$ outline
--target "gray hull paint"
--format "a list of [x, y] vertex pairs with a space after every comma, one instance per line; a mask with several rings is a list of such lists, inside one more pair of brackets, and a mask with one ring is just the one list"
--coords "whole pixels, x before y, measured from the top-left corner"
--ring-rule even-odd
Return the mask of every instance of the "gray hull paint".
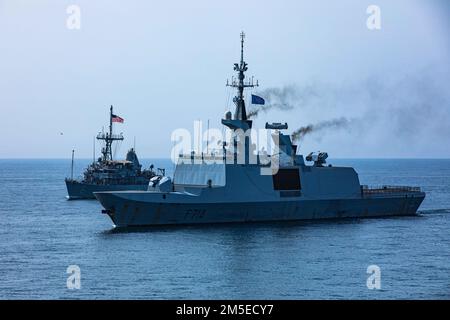
[[392, 216], [406, 216], [415, 215], [417, 210], [424, 198], [425, 194], [395, 195], [365, 198], [332, 200], [295, 200], [291, 201], [224, 203], [175, 203], [131, 201], [122, 198], [120, 194], [108, 193], [95, 194], [117, 227], [193, 224], [212, 223], [280, 221], [347, 218], [358, 218]]
[[148, 184], [136, 185], [96, 185], [88, 184], [66, 181], [66, 185], [68, 193], [68, 200], [83, 199], [95, 199], [94, 192], [113, 191], [122, 191], [133, 190], [142, 191], [148, 188]]

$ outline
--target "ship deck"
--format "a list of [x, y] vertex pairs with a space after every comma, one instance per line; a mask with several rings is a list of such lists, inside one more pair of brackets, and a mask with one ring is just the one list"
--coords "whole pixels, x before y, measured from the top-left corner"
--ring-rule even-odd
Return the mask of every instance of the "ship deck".
[[361, 191], [363, 196], [378, 195], [383, 195], [406, 194], [421, 194], [422, 192], [420, 188], [421, 187], [403, 186], [390, 186], [386, 185], [380, 186], [372, 186], [362, 185], [361, 187]]

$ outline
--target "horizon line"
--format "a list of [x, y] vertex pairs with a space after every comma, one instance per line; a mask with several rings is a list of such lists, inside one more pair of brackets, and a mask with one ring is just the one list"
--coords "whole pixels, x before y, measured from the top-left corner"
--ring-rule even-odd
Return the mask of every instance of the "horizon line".
[[[450, 160], [450, 157], [437, 157], [433, 158], [429, 157], [332, 157], [327, 159], [338, 160]], [[56, 157], [55, 158], [43, 157], [0, 157], [0, 160], [71, 160], [71, 157], [66, 158], [62, 158]], [[171, 157], [142, 157], [141, 160], [171, 160]], [[92, 161], [92, 158], [85, 157], [87, 158], [75, 158], [75, 160], [87, 160]]]

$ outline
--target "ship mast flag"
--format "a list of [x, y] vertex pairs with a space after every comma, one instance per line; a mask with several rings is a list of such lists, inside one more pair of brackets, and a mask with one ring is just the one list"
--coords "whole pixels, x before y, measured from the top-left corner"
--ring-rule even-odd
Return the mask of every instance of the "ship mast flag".
[[111, 116], [112, 118], [112, 122], [114, 122], [123, 123], [124, 121], [124, 119], [116, 115], [112, 114]]
[[261, 97], [253, 94], [251, 96], [251, 102], [252, 104], [263, 105], [265, 104], [265, 100]]
[[106, 133], [102, 132], [97, 135], [97, 140], [101, 140], [105, 141], [105, 146], [102, 150], [102, 160], [105, 161], [111, 161], [113, 160], [112, 151], [112, 142], [115, 141], [120, 141], [124, 140], [124, 138], [122, 134], [113, 134], [113, 122], [123, 123], [124, 119], [118, 116], [113, 113], [113, 107], [111, 104], [110, 111], [110, 120], [109, 133]]

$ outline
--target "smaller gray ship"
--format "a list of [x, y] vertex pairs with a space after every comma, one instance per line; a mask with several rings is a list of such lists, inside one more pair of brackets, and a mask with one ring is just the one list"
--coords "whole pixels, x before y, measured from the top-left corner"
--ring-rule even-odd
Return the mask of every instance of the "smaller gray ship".
[[143, 169], [133, 147], [128, 151], [125, 160], [113, 160], [112, 146], [113, 142], [125, 140], [122, 134], [113, 134], [113, 122], [123, 123], [123, 119], [113, 113], [113, 108], [111, 105], [110, 114], [109, 133], [100, 132], [95, 139], [105, 142], [102, 151], [102, 156], [87, 167], [81, 180], [77, 180], [73, 178], [73, 152], [72, 155], [72, 169], [71, 178], [66, 178], [65, 181], [68, 193], [68, 199], [95, 199], [94, 192], [111, 191], [143, 190], [147, 190], [150, 180], [156, 176], [164, 176], [164, 169], [158, 169], [158, 175], [154, 170], [153, 164], [149, 169]]

